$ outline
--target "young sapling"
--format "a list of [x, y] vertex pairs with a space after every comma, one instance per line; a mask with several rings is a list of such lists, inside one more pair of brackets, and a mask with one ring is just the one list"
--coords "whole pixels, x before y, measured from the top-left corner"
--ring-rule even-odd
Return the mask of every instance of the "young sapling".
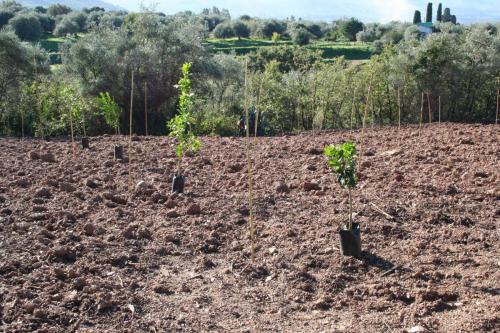
[[359, 224], [353, 223], [352, 194], [352, 189], [356, 187], [357, 183], [356, 172], [356, 145], [348, 142], [338, 146], [330, 145], [326, 146], [324, 150], [324, 154], [328, 159], [328, 164], [332, 169], [336, 176], [337, 180], [342, 188], [348, 190], [349, 202], [349, 211], [348, 224], [343, 226], [339, 232], [340, 236], [342, 254], [359, 257], [361, 252], [361, 244]]
[[[183, 177], [181, 168], [183, 156], [188, 152], [197, 152], [201, 147], [201, 140], [192, 132], [192, 125], [195, 121], [193, 116], [191, 115], [191, 111], [194, 105], [194, 94], [190, 92], [192, 83], [190, 77], [191, 63], [185, 63], [182, 67], [182, 77], [176, 87], [180, 90], [179, 107], [178, 114], [167, 123], [167, 127], [169, 130], [169, 136], [175, 137], [177, 141], [176, 152], [177, 158], [177, 164], [176, 173], [174, 177], [173, 192], [178, 192], [182, 193], [183, 181]], [[176, 180], [178, 180], [182, 186], [176, 187]]]
[[336, 176], [341, 188], [348, 188], [349, 202], [349, 222], [347, 227], [348, 231], [352, 229], [352, 189], [357, 186], [356, 169], [356, 146], [352, 143], [345, 143], [339, 146], [331, 145], [326, 146], [324, 150], [324, 154], [328, 159], [328, 164], [332, 169]]
[[[120, 115], [122, 111], [120, 107], [110, 95], [107, 91], [104, 93], [100, 93], [96, 101], [99, 110], [99, 114], [103, 116], [107, 125], [114, 128], [116, 136], [120, 134], [120, 128], [119, 123], [120, 119]], [[121, 145], [115, 143], [115, 159], [123, 159], [123, 149]]]

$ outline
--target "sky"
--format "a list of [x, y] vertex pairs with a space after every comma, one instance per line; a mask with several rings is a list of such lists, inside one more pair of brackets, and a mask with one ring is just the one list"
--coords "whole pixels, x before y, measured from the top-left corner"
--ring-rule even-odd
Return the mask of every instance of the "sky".
[[[204, 8], [218, 7], [228, 9], [234, 19], [243, 14], [265, 18], [285, 18], [292, 15], [298, 18], [329, 21], [344, 17], [356, 17], [365, 22], [387, 22], [392, 20], [411, 21], [415, 10], [420, 10], [424, 18], [428, 0], [307, 0], [283, 0], [279, 1], [261, 0], [172, 0], [105, 0], [108, 2], [125, 8], [131, 11], [139, 11], [142, 4], [148, 7], [153, 6], [159, 11], [170, 14], [185, 10], [190, 10], [198, 13]], [[443, 1], [443, 8], [450, 7], [453, 14], [457, 16], [459, 22], [467, 23], [483, 21], [500, 21], [500, 0], [450, 0], [449, 2]], [[438, 2], [434, 2], [434, 16], [437, 9]]]

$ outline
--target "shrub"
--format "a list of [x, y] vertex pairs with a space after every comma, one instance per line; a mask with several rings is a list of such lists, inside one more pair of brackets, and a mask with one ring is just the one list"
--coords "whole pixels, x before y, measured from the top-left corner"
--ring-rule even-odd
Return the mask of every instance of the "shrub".
[[56, 26], [54, 30], [54, 35], [56, 36], [63, 37], [69, 34], [75, 34], [79, 32], [80, 31], [79, 26], [73, 21], [65, 18], [59, 22]]
[[309, 44], [311, 35], [310, 34], [307, 30], [300, 28], [296, 30], [295, 30], [292, 35], [292, 39], [294, 44], [302, 46], [305, 45]]
[[184, 154], [189, 151], [196, 152], [201, 148], [201, 142], [198, 137], [196, 137], [192, 130], [192, 124], [194, 123], [194, 119], [191, 114], [194, 103], [194, 96], [191, 92], [191, 86], [190, 73], [191, 63], [185, 63], [182, 67], [182, 77], [177, 86], [181, 93], [179, 100], [179, 113], [167, 123], [167, 127], [170, 131], [169, 135], [175, 137], [177, 140], [178, 144], [176, 148], [176, 154], [178, 158], [177, 171], [177, 176], [181, 176], [181, 165]]
[[71, 12], [72, 10], [71, 8], [65, 5], [59, 4], [55, 4], [50, 6], [49, 6], [47, 10], [47, 14], [50, 16], [55, 17], [62, 15], [65, 15]]
[[286, 24], [282, 22], [280, 22], [276, 20], [266, 20], [262, 22], [261, 23], [258, 29], [258, 33], [261, 37], [266, 38], [271, 38], [274, 32], [276, 32], [280, 34], [283, 34], [286, 30]]
[[99, 114], [103, 116], [107, 125], [115, 129], [115, 133], [118, 134], [120, 133], [119, 122], [120, 121], [121, 109], [115, 101], [108, 92], [100, 93], [96, 101], [98, 110], [99, 110]]
[[341, 188], [347, 188], [349, 192], [349, 222], [348, 229], [352, 229], [352, 200], [351, 189], [357, 186], [356, 167], [356, 146], [352, 143], [346, 143], [337, 146], [333, 145], [329, 145], [325, 147], [324, 154], [328, 159], [328, 164], [336, 175]]
[[216, 26], [213, 32], [215, 38], [223, 38], [223, 39], [227, 38], [231, 38], [235, 36], [235, 32], [232, 26], [228, 23], [221, 23]]
[[19, 14], [10, 20], [9, 23], [13, 30], [20, 39], [27, 41], [34, 41], [39, 40], [43, 32], [41, 24], [38, 18], [35, 14]]
[[234, 33], [238, 38], [239, 39], [244, 38], [248, 38], [250, 34], [250, 30], [248, 26], [248, 25], [241, 21], [235, 21], [232, 26]]
[[361, 31], [363, 30], [363, 23], [355, 18], [350, 18], [352, 19], [345, 20], [340, 22], [339, 29], [342, 34], [349, 40], [352, 41], [356, 41], [356, 34]]
[[14, 17], [14, 13], [13, 12], [8, 10], [0, 9], [0, 29], [4, 26], [8, 24], [9, 20], [13, 18]]

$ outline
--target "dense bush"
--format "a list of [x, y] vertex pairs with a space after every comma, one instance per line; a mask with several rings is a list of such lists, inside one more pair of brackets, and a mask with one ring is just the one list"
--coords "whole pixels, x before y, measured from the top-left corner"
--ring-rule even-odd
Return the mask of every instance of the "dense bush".
[[14, 13], [11, 11], [10, 10], [0, 9], [0, 29], [6, 25], [8, 24], [9, 20], [13, 18], [14, 17]]
[[259, 25], [256, 32], [260, 37], [265, 38], [271, 38], [274, 32], [281, 34], [283, 34], [287, 29], [286, 23], [276, 20], [263, 20]]
[[300, 28], [292, 32], [292, 40], [294, 44], [301, 46], [309, 44], [310, 39], [311, 35], [306, 29]]
[[235, 32], [231, 24], [229, 23], [222, 23], [218, 25], [217, 25], [213, 31], [213, 34], [215, 38], [230, 38], [235, 37]]
[[45, 14], [38, 14], [37, 16], [39, 20], [41, 25], [44, 32], [48, 33], [52, 33], [55, 27], [56, 22], [55, 21], [53, 18]]
[[30, 13], [25, 14], [19, 14], [17, 15], [9, 21], [9, 25], [20, 39], [28, 41], [34, 41], [38, 40], [41, 36], [43, 32], [42, 26], [36, 14]]
[[50, 6], [49, 6], [47, 10], [47, 14], [50, 16], [55, 17], [62, 15], [65, 15], [71, 12], [72, 10], [71, 8], [65, 5], [59, 4], [55, 4]]
[[72, 12], [69, 14], [64, 16], [57, 24], [54, 30], [54, 34], [57, 36], [64, 36], [68, 34], [74, 34], [85, 31], [87, 26], [87, 15], [82, 12]]
[[358, 32], [362, 31], [364, 26], [362, 22], [357, 19], [353, 18], [347, 20], [343, 20], [339, 22], [337, 22], [339, 30], [347, 39], [351, 41], [355, 41], [356, 40], [356, 36]]
[[248, 38], [250, 35], [250, 29], [247, 24], [242, 21], [236, 21], [232, 23], [232, 28], [236, 37], [238, 37], [238, 39], [244, 38]]

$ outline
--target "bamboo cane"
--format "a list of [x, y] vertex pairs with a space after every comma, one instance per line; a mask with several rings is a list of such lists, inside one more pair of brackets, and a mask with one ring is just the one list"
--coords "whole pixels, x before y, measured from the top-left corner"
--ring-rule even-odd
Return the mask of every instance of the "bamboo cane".
[[496, 120], [495, 124], [498, 125], [499, 115], [499, 108], [500, 92], [500, 88], [497, 92], [497, 101], [496, 116]]
[[25, 136], [24, 131], [24, 111], [21, 111], [21, 124], [22, 140], [24, 141]]
[[74, 134], [73, 123], [72, 110], [70, 106], [69, 110], [70, 122], [71, 135], [72, 153], [73, 161], [76, 157], [76, 152], [74, 138]]
[[244, 101], [244, 105], [246, 117], [246, 121], [247, 151], [247, 168], [248, 178], [249, 200], [249, 220], [250, 230], [251, 252], [251, 259], [253, 263], [255, 260], [255, 238], [254, 231], [253, 200], [253, 174], [252, 169], [251, 148], [252, 148], [250, 136], [249, 116], [247, 100], [248, 96], [247, 88], [248, 82], [248, 60], [245, 61], [245, 78]]
[[355, 87], [353, 94], [352, 106], [351, 110], [350, 119], [350, 130], [352, 133], [353, 125], [353, 116], [355, 109], [355, 103], [356, 93], [356, 89]]
[[401, 143], [401, 102], [400, 93], [400, 89], [399, 86], [397, 90], [398, 104], [398, 148], [400, 147]]
[[439, 116], [438, 122], [440, 125], [441, 121], [441, 107], [442, 109], [441, 101], [441, 97], [440, 95], [438, 99], [439, 105], [439, 113], [438, 118]]
[[432, 111], [430, 98], [430, 94], [431, 93], [427, 92], [428, 109], [429, 119], [429, 124], [433, 123], [432, 122]]
[[424, 102], [424, 92], [422, 92], [421, 105], [420, 119], [419, 126], [418, 135], [420, 138], [422, 125], [423, 120], [423, 116]]
[[148, 136], [148, 123], [147, 100], [147, 82], [145, 82], [144, 90], [145, 108], [145, 135]]
[[261, 80], [260, 83], [257, 96], [257, 103], [256, 107], [257, 107], [256, 113], [256, 117], [254, 127], [255, 125], [254, 134], [254, 146], [258, 132], [258, 128], [260, 112], [260, 101], [262, 88], [263, 84], [263, 80]]
[[132, 70], [131, 79], [131, 95], [130, 102], [129, 123], [129, 163], [128, 167], [129, 185], [129, 190], [131, 193], [133, 188], [132, 179], [131, 167], [132, 157], [132, 120], [133, 106], [134, 84], [134, 73]]
[[366, 103], [365, 102], [365, 107], [363, 120], [362, 127], [360, 148], [359, 163], [359, 170], [361, 170], [362, 161], [364, 149], [364, 137], [366, 124], [366, 120], [368, 112], [368, 107], [371, 97], [372, 89], [373, 77], [373, 73], [372, 73], [369, 84]]

